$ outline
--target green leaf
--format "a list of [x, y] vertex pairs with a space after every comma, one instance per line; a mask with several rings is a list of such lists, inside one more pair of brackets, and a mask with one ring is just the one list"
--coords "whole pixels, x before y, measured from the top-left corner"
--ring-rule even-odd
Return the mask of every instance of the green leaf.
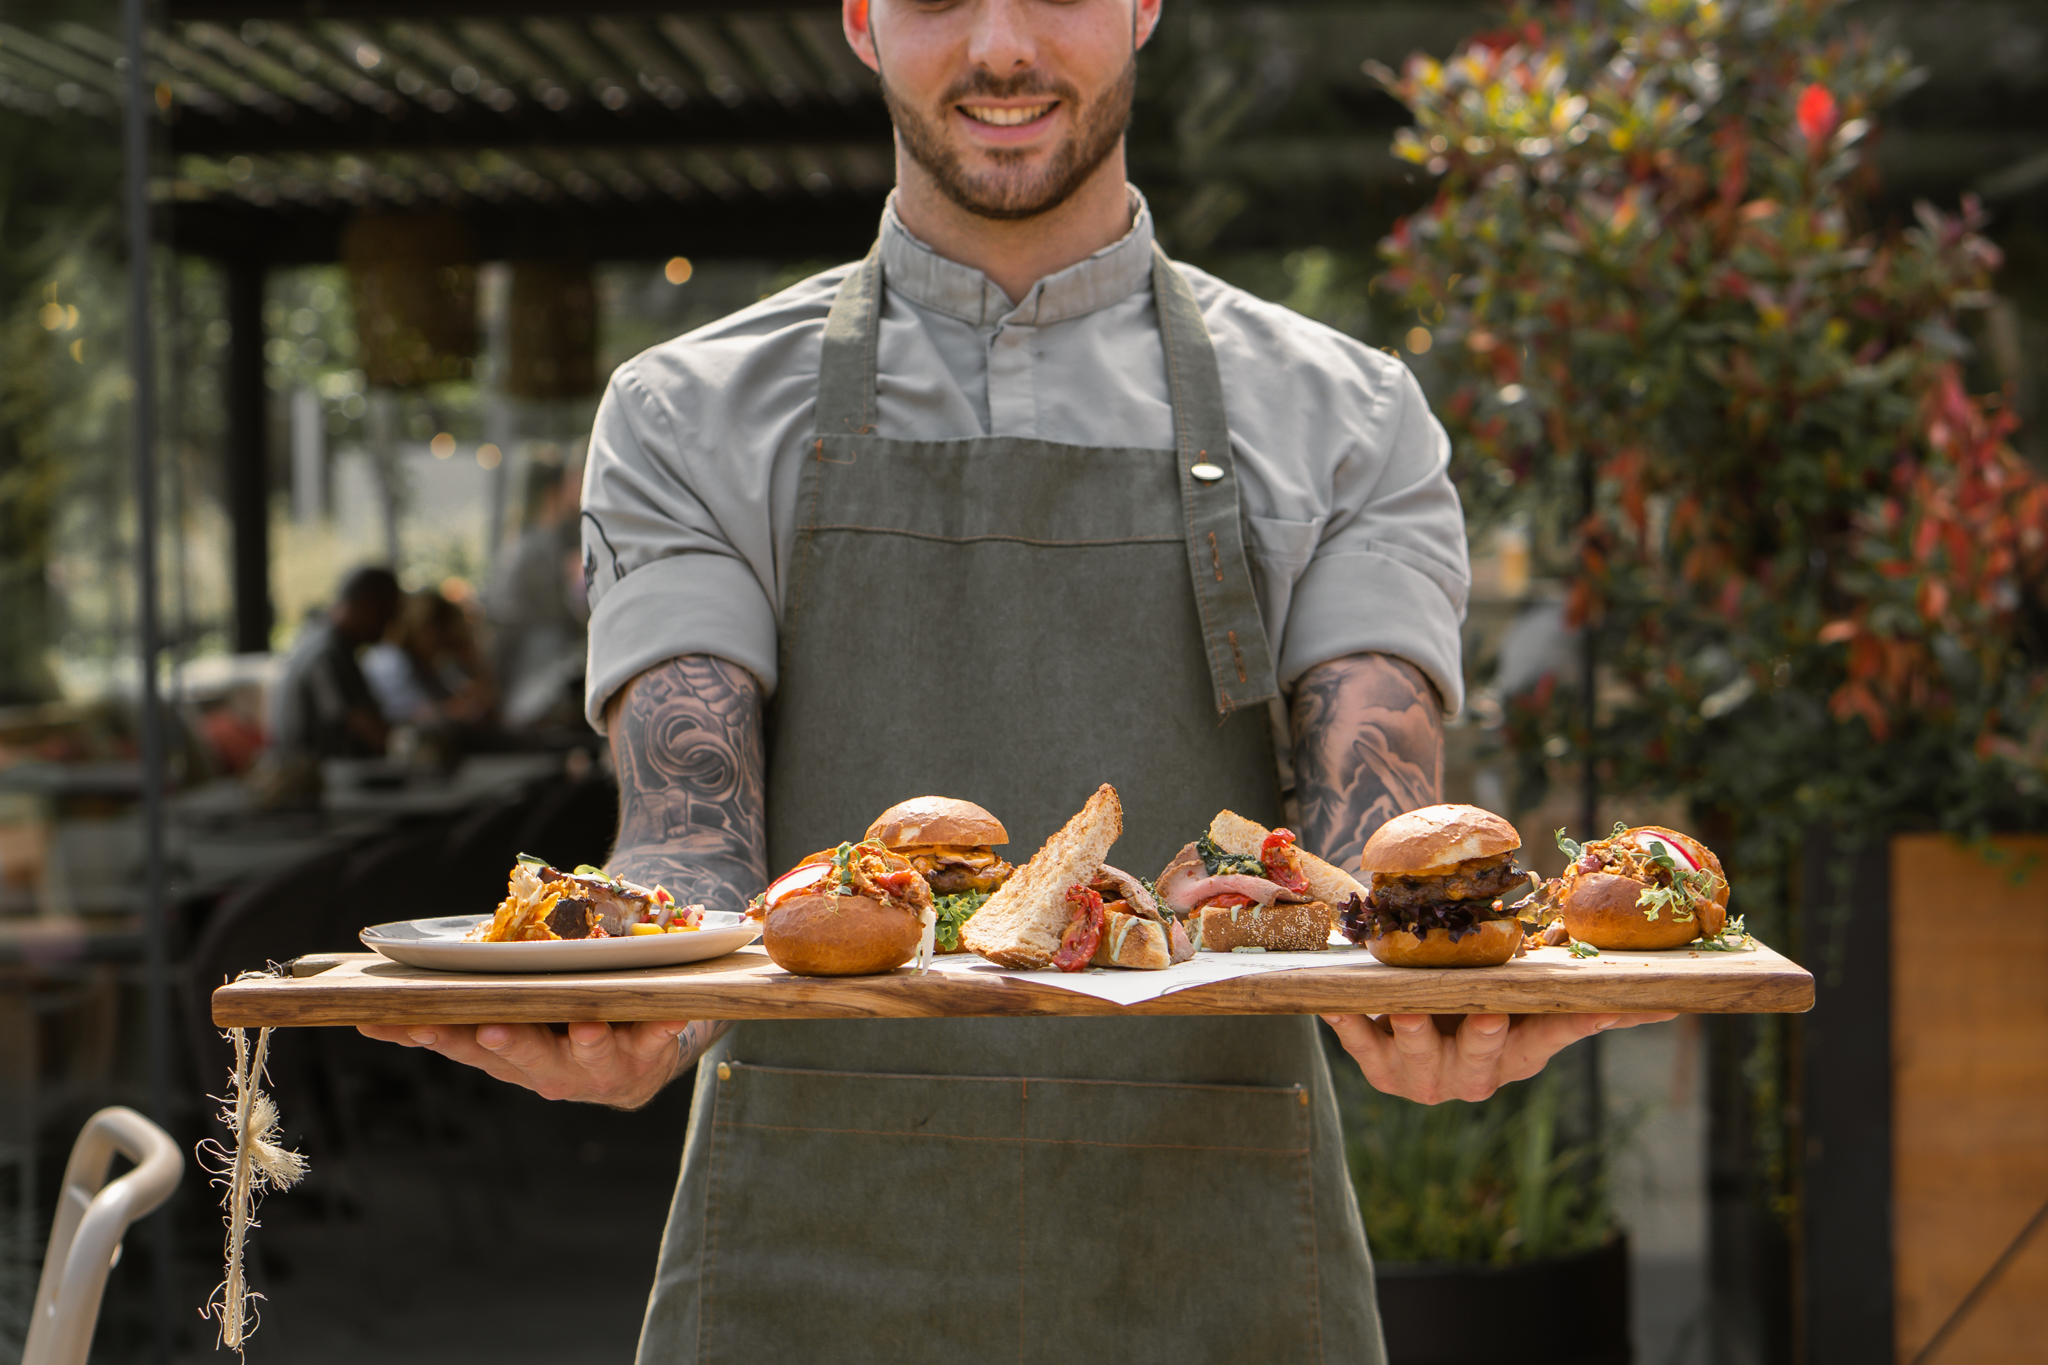
[[1565, 827], [1559, 827], [1555, 832], [1556, 845], [1571, 861], [1576, 861], [1583, 857], [1584, 850], [1582, 845], [1566, 836]]
[[1574, 957], [1583, 958], [1598, 957], [1601, 951], [1587, 943], [1575, 939], [1570, 941], [1568, 951]]

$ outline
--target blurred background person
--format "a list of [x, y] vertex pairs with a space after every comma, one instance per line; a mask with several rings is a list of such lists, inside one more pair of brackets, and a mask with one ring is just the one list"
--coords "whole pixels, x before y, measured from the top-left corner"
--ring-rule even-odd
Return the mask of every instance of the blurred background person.
[[428, 589], [406, 595], [387, 637], [366, 650], [361, 661], [362, 670], [387, 724], [423, 726], [478, 723], [489, 719], [496, 700], [474, 636], [462, 609], [437, 590]]
[[393, 572], [381, 567], [361, 567], [349, 575], [342, 585], [335, 603], [323, 617], [315, 616], [304, 626], [286, 659], [270, 699], [271, 747], [280, 754], [318, 758], [382, 756], [388, 739], [388, 725], [358, 662], [358, 652], [382, 638], [399, 612], [402, 594]]
[[491, 630], [493, 671], [500, 684], [503, 721], [512, 728], [528, 728], [580, 718], [588, 610], [581, 576], [579, 517], [581, 464], [561, 460], [558, 455], [536, 457], [525, 472], [523, 505], [524, 529], [500, 555], [483, 595], [486, 620]]

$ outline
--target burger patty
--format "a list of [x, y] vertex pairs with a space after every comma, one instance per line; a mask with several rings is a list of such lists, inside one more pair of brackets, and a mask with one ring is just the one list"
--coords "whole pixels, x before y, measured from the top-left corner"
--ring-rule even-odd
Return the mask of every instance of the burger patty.
[[1490, 859], [1475, 860], [1460, 864], [1447, 874], [1427, 877], [1376, 877], [1372, 892], [1372, 901], [1383, 910], [1404, 912], [1440, 903], [1468, 901], [1489, 902], [1522, 885], [1527, 877], [1516, 865], [1511, 851]]
[[935, 895], [949, 895], [972, 891], [992, 893], [1001, 887], [1014, 870], [1006, 861], [998, 860], [991, 866], [977, 869], [959, 866], [944, 866], [926, 875], [926, 879]]

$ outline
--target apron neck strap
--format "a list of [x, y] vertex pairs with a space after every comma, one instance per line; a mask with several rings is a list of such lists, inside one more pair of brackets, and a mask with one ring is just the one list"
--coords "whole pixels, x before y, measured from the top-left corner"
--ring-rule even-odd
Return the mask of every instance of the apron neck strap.
[[879, 238], [866, 257], [848, 273], [833, 302], [825, 326], [816, 406], [818, 435], [822, 437], [871, 434], [874, 426], [880, 305], [879, 294], [881, 276]]
[[1218, 366], [1213, 345], [1197, 303], [1185, 279], [1155, 242], [1153, 248], [1152, 284], [1166, 362], [1177, 449], [1182, 469], [1204, 461], [1229, 469], [1230, 439]]

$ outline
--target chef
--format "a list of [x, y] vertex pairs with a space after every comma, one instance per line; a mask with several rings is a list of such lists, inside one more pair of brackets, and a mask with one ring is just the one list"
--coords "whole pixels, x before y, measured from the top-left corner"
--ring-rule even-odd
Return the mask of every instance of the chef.
[[[1124, 795], [1118, 864], [1148, 874], [1223, 807], [1298, 830], [1306, 846], [1348, 864], [1384, 818], [1439, 799], [1443, 717], [1461, 704], [1459, 634], [1469, 570], [1446, 438], [1410, 374], [1393, 358], [1165, 257], [1124, 160], [1137, 53], [1158, 22], [1160, 0], [844, 0], [845, 36], [880, 80], [894, 120], [898, 183], [869, 254], [639, 356], [616, 372], [596, 420], [584, 488], [585, 569], [591, 596], [588, 714], [609, 736], [623, 798], [614, 872], [736, 910], [776, 871], [858, 832], [895, 800], [929, 791], [979, 801], [1009, 824], [1020, 861], [1106, 780]], [[1307, 1016], [648, 1023], [379, 1028], [372, 1035], [438, 1052], [549, 1096], [632, 1107], [698, 1066], [683, 1165], [641, 1334], [642, 1365], [700, 1361], [1382, 1360], [1372, 1273], [1316, 1022]], [[1578, 1038], [1643, 1016], [1468, 1017], [1447, 1037], [1425, 1016], [1326, 1020], [1373, 1086], [1422, 1102], [1482, 1098]]]

